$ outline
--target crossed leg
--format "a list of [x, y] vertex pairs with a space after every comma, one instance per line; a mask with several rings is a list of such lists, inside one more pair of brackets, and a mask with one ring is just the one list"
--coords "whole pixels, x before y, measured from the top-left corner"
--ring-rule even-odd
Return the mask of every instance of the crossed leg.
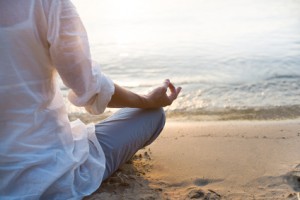
[[118, 168], [132, 157], [137, 151], [146, 146], [152, 143], [159, 135], [163, 128], [165, 124], [165, 114], [162, 108], [149, 110], [133, 108], [123, 108], [110, 117], [99, 123], [95, 125], [97, 138], [105, 154], [106, 160], [106, 168], [103, 179], [104, 180], [114, 173]]

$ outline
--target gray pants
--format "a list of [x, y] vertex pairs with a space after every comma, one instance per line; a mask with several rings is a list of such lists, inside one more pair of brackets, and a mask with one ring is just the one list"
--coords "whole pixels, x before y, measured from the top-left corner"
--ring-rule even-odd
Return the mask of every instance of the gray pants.
[[123, 164], [127, 161], [140, 149], [152, 143], [158, 136], [162, 130], [164, 126], [165, 122], [165, 115], [163, 109], [153, 109], [149, 110], [130, 108], [121, 109], [110, 117], [101, 122], [96, 125], [96, 135], [99, 142], [105, 154], [106, 160], [106, 170], [104, 174], [103, 180], [107, 179], [111, 175]]

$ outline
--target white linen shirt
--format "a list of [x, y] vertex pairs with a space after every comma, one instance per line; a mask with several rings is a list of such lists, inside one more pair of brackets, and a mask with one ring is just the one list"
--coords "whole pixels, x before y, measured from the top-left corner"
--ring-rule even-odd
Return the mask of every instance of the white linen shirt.
[[88, 112], [98, 115], [104, 111], [114, 92], [114, 86], [112, 81], [100, 72], [99, 68], [92, 63], [90, 53], [87, 35], [75, 8], [69, 0], [0, 0], [0, 199], [79, 199], [93, 192], [100, 186], [105, 168], [105, 157], [101, 147], [98, 143], [93, 125], [86, 125], [79, 120], [69, 122], [63, 99], [57, 84], [56, 77], [58, 72], [65, 85], [71, 89], [68, 98], [74, 105], [85, 107]]

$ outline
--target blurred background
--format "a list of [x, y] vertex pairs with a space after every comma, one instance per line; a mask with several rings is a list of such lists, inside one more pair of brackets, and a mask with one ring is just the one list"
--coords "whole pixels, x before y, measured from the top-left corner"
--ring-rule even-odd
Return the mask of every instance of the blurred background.
[[[176, 102], [166, 109], [168, 115], [187, 118], [212, 119], [275, 119], [300, 117], [300, 0], [294, 0], [128, 0], [72, 0], [80, 15], [88, 33], [91, 49], [92, 59], [100, 63], [103, 72], [111, 77], [115, 82], [139, 93], [145, 93], [162, 82], [166, 78], [170, 78], [175, 84], [183, 87], [182, 93]], [[69, 113], [81, 113], [85, 111], [68, 104]], [[61, 85], [65, 95], [69, 90]]]

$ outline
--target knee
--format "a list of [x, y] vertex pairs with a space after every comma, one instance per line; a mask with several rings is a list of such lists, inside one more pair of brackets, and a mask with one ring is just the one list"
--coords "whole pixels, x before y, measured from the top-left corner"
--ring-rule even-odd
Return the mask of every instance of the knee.
[[152, 122], [155, 122], [152, 125], [153, 128], [152, 129], [150, 138], [148, 140], [144, 146], [144, 147], [150, 144], [159, 136], [163, 129], [165, 125], [166, 119], [165, 113], [163, 109], [162, 108], [158, 108], [151, 111], [152, 113]]
[[166, 120], [166, 117], [165, 112], [163, 108], [159, 108], [151, 110], [151, 113], [152, 119], [155, 123], [157, 126], [157, 128], [158, 130], [163, 128], [165, 124]]

